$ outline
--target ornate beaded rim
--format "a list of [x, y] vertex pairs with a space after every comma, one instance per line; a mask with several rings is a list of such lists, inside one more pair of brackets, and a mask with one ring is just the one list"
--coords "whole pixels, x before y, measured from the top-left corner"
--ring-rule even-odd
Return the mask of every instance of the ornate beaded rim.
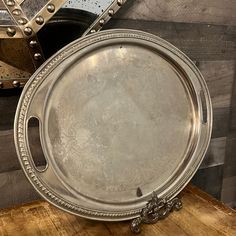
[[[41, 66], [38, 71], [34, 74], [25, 87], [22, 94], [16, 111], [14, 127], [14, 136], [16, 149], [20, 163], [27, 177], [36, 190], [48, 201], [60, 208], [67, 211], [84, 217], [98, 219], [97, 217], [103, 217], [109, 221], [109, 217], [118, 219], [121, 218], [131, 219], [139, 215], [142, 209], [132, 210], [124, 212], [110, 213], [94, 211], [89, 209], [85, 209], [69, 202], [62, 198], [42, 184], [39, 177], [34, 173], [36, 172], [32, 163], [30, 160], [31, 156], [26, 144], [26, 115], [30, 100], [41, 83], [53, 69], [55, 67], [60, 64], [60, 62], [68, 57], [73, 53], [95, 43], [105, 40], [120, 38], [131, 38], [138, 39], [157, 44], [169, 50], [187, 63], [187, 64], [192, 66], [194, 73], [201, 77], [201, 76], [191, 60], [175, 47], [159, 37], [141, 31], [117, 29], [118, 30], [109, 30], [87, 36], [72, 43], [59, 52], [50, 60], [46, 62], [46, 64]], [[179, 182], [169, 191], [168, 196], [164, 196], [168, 199], [174, 198], [186, 185], [196, 171], [200, 164], [203, 157], [196, 163], [194, 163], [194, 168], [181, 178]], [[212, 113], [211, 102], [207, 100], [207, 107], [209, 111], [209, 131], [206, 140], [209, 141], [204, 144], [204, 150], [201, 156], [204, 156], [210, 140], [212, 123]], [[209, 96], [209, 92], [205, 86], [207, 95]]]

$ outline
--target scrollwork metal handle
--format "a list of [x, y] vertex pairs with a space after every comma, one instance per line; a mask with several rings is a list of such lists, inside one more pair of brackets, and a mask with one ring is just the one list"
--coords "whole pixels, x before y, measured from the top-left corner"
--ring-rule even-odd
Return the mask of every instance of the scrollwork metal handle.
[[161, 220], [166, 218], [171, 212], [175, 210], [177, 211], [181, 209], [182, 208], [182, 204], [181, 200], [177, 197], [171, 200], [163, 199], [159, 199], [156, 193], [154, 192], [151, 200], [147, 203], [145, 208], [141, 211], [140, 217], [139, 217], [135, 219], [131, 222], [131, 230], [132, 232], [137, 234], [141, 232], [141, 228], [140, 227], [142, 223], [147, 224], [154, 224]]

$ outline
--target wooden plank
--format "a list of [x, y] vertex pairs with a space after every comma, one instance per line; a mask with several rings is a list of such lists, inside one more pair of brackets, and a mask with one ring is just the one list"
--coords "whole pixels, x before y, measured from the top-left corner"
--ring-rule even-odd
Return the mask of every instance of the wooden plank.
[[0, 131], [3, 130], [13, 129], [14, 117], [18, 101], [22, 90], [20, 89], [13, 89], [9, 90], [0, 90]]
[[[226, 155], [224, 169], [223, 183], [222, 190], [222, 199], [227, 203], [236, 208], [236, 160], [235, 156], [236, 150], [236, 83], [236, 74], [235, 72], [234, 86], [233, 85], [232, 98], [232, 103], [231, 105], [232, 107], [230, 115], [229, 124], [229, 133], [227, 138]], [[235, 70], [236, 72], [236, 60], [235, 62]]]
[[[232, 107], [230, 119], [229, 126], [229, 134], [231, 138], [236, 138], [236, 59], [235, 62], [235, 71], [234, 84], [232, 94], [232, 102], [231, 107]], [[235, 168], [235, 172], [236, 174], [236, 170]]]
[[173, 0], [169, 1], [157, 0], [130, 0], [123, 9], [121, 9], [116, 16], [117, 18], [122, 19], [126, 19], [156, 21], [179, 22], [204, 23], [208, 23], [224, 25], [236, 25], [236, 1], [232, 0], [190, 0]]
[[[14, 134], [13, 130], [9, 130], [7, 131], [1, 131], [0, 134], [0, 161], [1, 165], [0, 166], [0, 173], [6, 172], [14, 170], [18, 170], [21, 168], [17, 156], [14, 143]], [[35, 162], [36, 166], [40, 166], [45, 165], [45, 160], [42, 151], [40, 143], [39, 134], [36, 128], [30, 128], [29, 134], [30, 140], [30, 149]]]
[[221, 192], [222, 188], [223, 176], [224, 165], [218, 165], [220, 166], [208, 167], [210, 168], [199, 169], [191, 181], [191, 183], [195, 185], [204, 191], [205, 191], [209, 194], [220, 200], [221, 198]]
[[235, 156], [236, 152], [236, 137], [230, 137], [230, 135], [227, 139], [226, 154], [225, 163], [224, 174], [224, 178], [227, 178], [231, 177], [236, 176], [236, 160]]
[[213, 110], [213, 125], [212, 134], [212, 138], [215, 138], [224, 137], [228, 135], [229, 127], [229, 120], [231, 109], [232, 108], [217, 108]]
[[[129, 230], [130, 221], [124, 222], [104, 222], [92, 221], [77, 217], [57, 209], [55, 207], [44, 201], [40, 201], [14, 208], [2, 210], [0, 212], [0, 235], [17, 235], [21, 236], [36, 235], [69, 235], [92, 236], [98, 235], [107, 236], [119, 236], [123, 235], [130, 236], [134, 235]], [[236, 235], [236, 212], [226, 207], [221, 203], [212, 198], [193, 187], [189, 186], [182, 192], [183, 209], [181, 211], [171, 213], [168, 218], [153, 225], [143, 225], [141, 236], [154, 236], [158, 235], [163, 236], [173, 235], [182, 236], [200, 236], [204, 235], [219, 236], [232, 236]], [[22, 222], [27, 222], [27, 224], [22, 224]]]
[[202, 73], [207, 83], [210, 92], [213, 108], [217, 108], [230, 107], [231, 105], [231, 97], [233, 86], [234, 76], [236, 72], [234, 67], [235, 63], [234, 61], [202, 61], [198, 63], [198, 67]]
[[223, 165], [225, 160], [226, 142], [226, 137], [220, 137], [222, 138], [217, 138], [211, 139], [211, 142], [205, 157], [200, 167], [200, 169]]
[[126, 28], [131, 29], [142, 30], [156, 35], [168, 41], [180, 49], [184, 52], [193, 60], [234, 60], [236, 57], [236, 43], [235, 39], [236, 35], [236, 26], [224, 26], [204, 24], [181, 23], [165, 22], [150, 21], [138, 20], [125, 20], [113, 19], [103, 28], [107, 29], [120, 28]]
[[39, 195], [38, 195], [24, 175], [23, 171], [19, 170], [15, 171], [3, 173], [0, 173], [0, 200], [1, 198], [0, 204], [0, 208], [4, 208], [24, 203], [39, 199], [40, 199]]
[[224, 202], [231, 207], [235, 209], [236, 209], [236, 176], [232, 176], [234, 177], [228, 177], [223, 179], [222, 193], [221, 196], [222, 201]]

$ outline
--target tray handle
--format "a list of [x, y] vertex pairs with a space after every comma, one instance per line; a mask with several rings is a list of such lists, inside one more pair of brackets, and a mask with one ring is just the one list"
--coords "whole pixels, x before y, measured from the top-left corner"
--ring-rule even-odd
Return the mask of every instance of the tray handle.
[[207, 106], [205, 94], [203, 90], [200, 91], [201, 106], [202, 112], [201, 110], [202, 117], [201, 115], [201, 120], [202, 124], [207, 124], [208, 122], [208, 115], [207, 108], [208, 110]]
[[30, 116], [27, 121], [26, 138], [26, 140], [29, 152], [29, 158], [32, 164], [32, 166], [37, 172], [42, 173], [46, 171], [48, 169], [49, 163], [48, 159], [45, 154], [42, 147], [43, 145], [41, 141], [41, 134], [42, 126], [40, 118], [36, 116]]

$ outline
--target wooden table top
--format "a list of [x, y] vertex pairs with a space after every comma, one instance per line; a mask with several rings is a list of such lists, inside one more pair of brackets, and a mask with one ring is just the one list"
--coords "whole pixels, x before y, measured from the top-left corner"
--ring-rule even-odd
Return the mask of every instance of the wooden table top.
[[[40, 235], [44, 236], [49, 235], [61, 235], [98, 236], [129, 236], [133, 235], [129, 228], [130, 222], [122, 222], [108, 223], [92, 221], [71, 215], [58, 209], [44, 201], [40, 201], [9, 209], [0, 210], [0, 235], [20, 235], [24, 236], [31, 235], [35, 236]], [[196, 188], [197, 187], [189, 186], [181, 193], [183, 204], [183, 209], [177, 212], [171, 213], [169, 217], [161, 221], [154, 225], [146, 225], [142, 226], [142, 231], [141, 236], [164, 236], [181, 235], [203, 236], [207, 235], [212, 236], [236, 236], [236, 212]]]

